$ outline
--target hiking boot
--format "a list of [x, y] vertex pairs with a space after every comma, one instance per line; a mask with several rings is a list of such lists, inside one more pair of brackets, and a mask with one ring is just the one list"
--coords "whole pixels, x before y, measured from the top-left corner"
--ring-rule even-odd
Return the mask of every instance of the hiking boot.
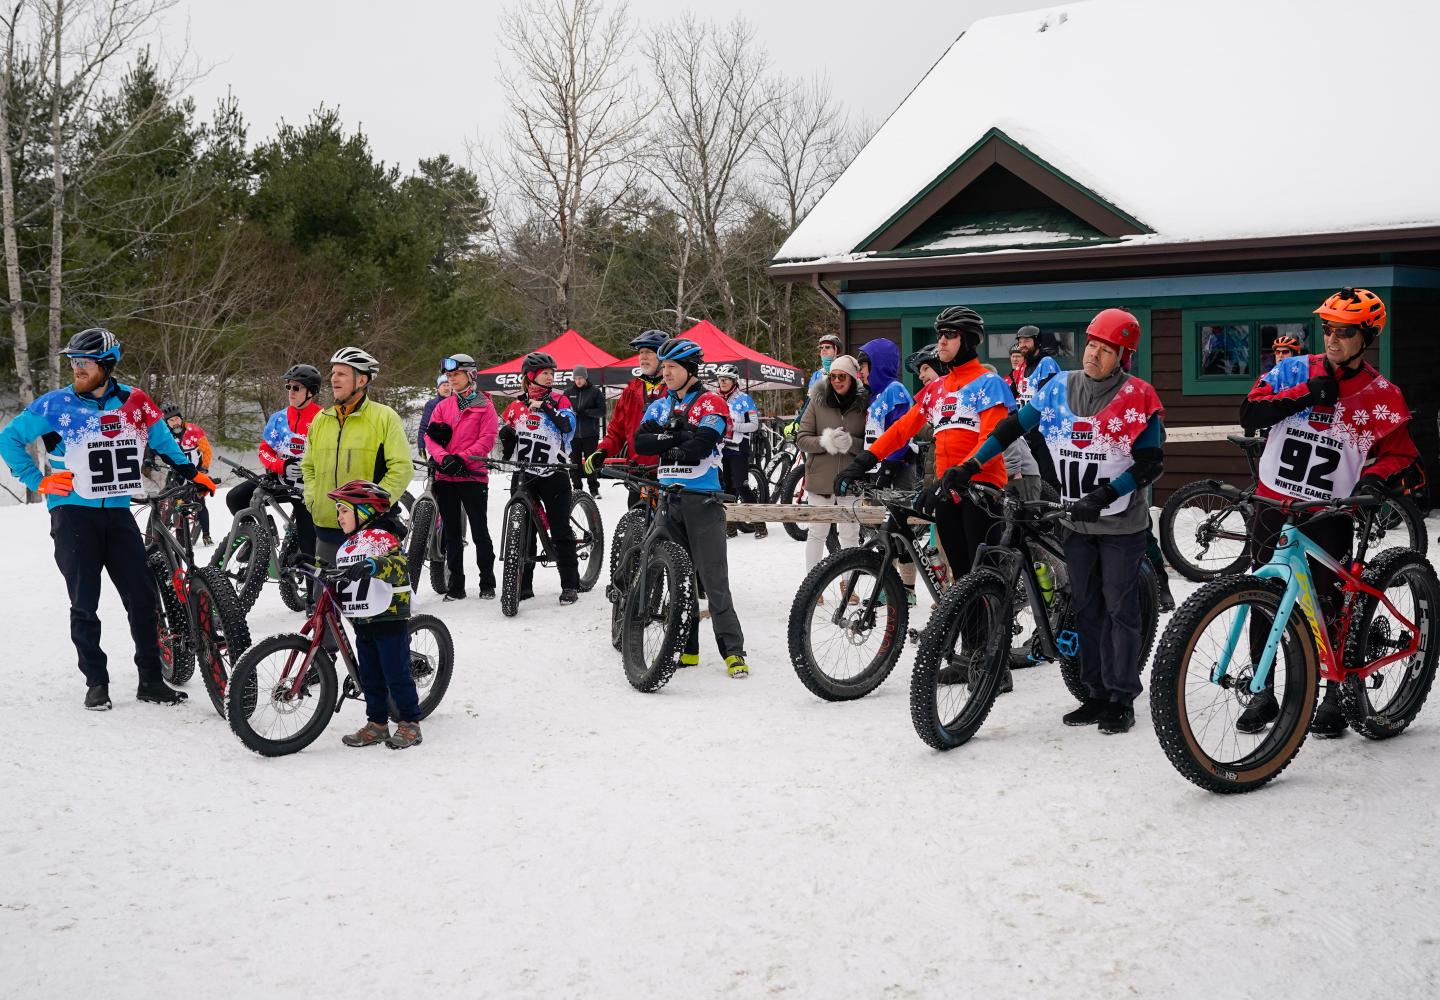
[[997, 694], [1013, 693], [1013, 677], [1009, 665], [1002, 668], [1003, 672]]
[[681, 654], [679, 661], [679, 668], [685, 668], [692, 667], [698, 665], [700, 661], [700, 657], [698, 653], [690, 653], [686, 652]]
[[1176, 603], [1170, 589], [1168, 577], [1162, 573], [1157, 575], [1159, 600], [1158, 609], [1161, 614], [1175, 611]]
[[177, 705], [187, 700], [188, 696], [185, 692], [175, 690], [171, 688], [161, 679], [147, 680], [140, 681], [137, 690], [137, 700], [156, 704]]
[[743, 653], [726, 655], [725, 660], [727, 672], [731, 678], [738, 679], [748, 677], [749, 673], [749, 668]]
[[1343, 737], [1347, 728], [1347, 723], [1340, 706], [1338, 685], [1328, 682], [1324, 697], [1316, 710], [1309, 727], [1309, 733], [1318, 738], [1331, 739]]
[[449, 602], [463, 600], [467, 597], [464, 591], [457, 592], [448, 593], [442, 598], [443, 602]]
[[479, 598], [483, 600], [494, 600], [496, 595], [496, 588], [494, 582], [480, 584]]
[[377, 745], [387, 742], [390, 737], [388, 724], [367, 721], [356, 733], [342, 736], [342, 744], [351, 747], [364, 747]]
[[213, 546], [214, 542], [211, 536], [207, 534], [202, 536], [202, 546]]
[[1278, 717], [1280, 709], [1272, 689], [1265, 689], [1252, 697], [1249, 704], [1236, 720], [1235, 728], [1239, 733], [1252, 734], [1261, 732]]
[[1104, 699], [1096, 698], [1085, 698], [1079, 707], [1063, 716], [1061, 721], [1068, 726], [1085, 726], [1097, 724], [1105, 713], [1111, 703]]
[[418, 722], [399, 722], [396, 727], [395, 731], [384, 740], [385, 744], [392, 749], [405, 749], [419, 744], [423, 741], [420, 727]]
[[575, 604], [578, 600], [578, 591], [574, 588], [562, 588], [559, 598], [559, 603], [563, 605], [570, 605]]
[[968, 683], [970, 666], [976, 662], [977, 653], [963, 654], [956, 654], [952, 653], [948, 658], [947, 666], [941, 668], [937, 675], [937, 683], [944, 685], [964, 684]]
[[110, 710], [113, 706], [108, 693], [108, 684], [97, 684], [88, 686], [84, 704], [85, 708], [92, 711], [101, 711]]
[[727, 539], [732, 539], [737, 537], [738, 533], [738, 526], [734, 523], [727, 523], [725, 533]]
[[768, 528], [765, 522], [755, 524], [754, 537], [759, 539], [768, 537]]
[[1130, 703], [1110, 702], [1107, 703], [1099, 720], [1098, 727], [1101, 733], [1107, 735], [1122, 734], [1134, 727], [1135, 719], [1133, 707]]

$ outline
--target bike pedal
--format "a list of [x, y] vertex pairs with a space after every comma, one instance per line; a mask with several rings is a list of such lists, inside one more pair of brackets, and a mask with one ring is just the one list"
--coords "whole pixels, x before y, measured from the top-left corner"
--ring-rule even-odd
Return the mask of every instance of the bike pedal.
[[920, 636], [919, 631], [913, 627], [907, 628], [907, 635], [910, 642], [914, 643], [918, 643]]
[[1057, 648], [1064, 656], [1073, 657], [1078, 655], [1080, 644], [1080, 638], [1077, 632], [1068, 629], [1060, 632], [1056, 639]]

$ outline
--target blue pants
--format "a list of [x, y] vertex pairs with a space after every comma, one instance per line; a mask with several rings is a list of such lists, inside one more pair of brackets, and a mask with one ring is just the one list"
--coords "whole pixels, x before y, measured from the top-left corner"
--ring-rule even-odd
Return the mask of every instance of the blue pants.
[[56, 562], [65, 580], [70, 602], [70, 633], [78, 655], [78, 665], [88, 685], [109, 684], [106, 655], [100, 645], [101, 623], [97, 613], [102, 569], [109, 575], [126, 610], [135, 651], [135, 661], [141, 680], [160, 680], [162, 675], [157, 632], [157, 600], [141, 533], [128, 507], [93, 507], [77, 505], [61, 505], [51, 509], [51, 532]]
[[404, 620], [370, 625], [356, 625], [356, 650], [360, 677], [366, 704], [367, 720], [385, 724], [389, 717], [390, 701], [394, 703], [398, 720], [410, 722], [419, 721], [418, 695], [411, 671], [409, 632], [409, 622]]
[[1088, 535], [1070, 532], [1064, 544], [1071, 589], [1074, 626], [1080, 637], [1081, 678], [1091, 697], [1129, 705], [1142, 692], [1140, 655], [1141, 647], [1141, 616], [1138, 580], [1146, 549], [1146, 531], [1120, 535]]

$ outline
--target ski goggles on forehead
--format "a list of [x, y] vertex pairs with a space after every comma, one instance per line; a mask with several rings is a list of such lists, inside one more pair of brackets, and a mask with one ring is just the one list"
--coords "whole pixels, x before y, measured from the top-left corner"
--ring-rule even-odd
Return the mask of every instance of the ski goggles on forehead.
[[442, 371], [446, 373], [463, 370], [468, 370], [474, 366], [468, 362], [462, 362], [452, 357], [446, 357], [441, 364]]

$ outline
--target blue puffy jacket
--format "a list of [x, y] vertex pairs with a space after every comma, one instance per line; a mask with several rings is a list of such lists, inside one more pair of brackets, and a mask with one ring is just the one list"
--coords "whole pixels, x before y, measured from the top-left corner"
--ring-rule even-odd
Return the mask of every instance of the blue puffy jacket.
[[[894, 423], [913, 406], [913, 398], [898, 378], [900, 360], [898, 347], [891, 340], [880, 338], [864, 344], [859, 350], [868, 357], [870, 369], [867, 387], [871, 393], [866, 422], [866, 448], [870, 446]], [[894, 463], [909, 463], [912, 453], [908, 444], [883, 457], [884, 461]]]

